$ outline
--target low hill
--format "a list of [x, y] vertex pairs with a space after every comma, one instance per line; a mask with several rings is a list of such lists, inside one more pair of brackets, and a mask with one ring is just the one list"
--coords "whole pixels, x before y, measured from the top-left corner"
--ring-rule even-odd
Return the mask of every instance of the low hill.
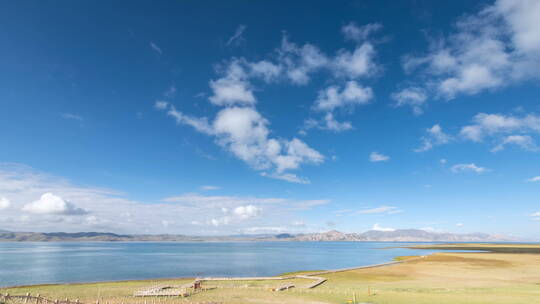
[[483, 242], [516, 241], [513, 239], [481, 233], [459, 234], [432, 232], [416, 229], [403, 229], [399, 230], [387, 231], [371, 230], [361, 233], [344, 233], [334, 230], [322, 233], [294, 234], [285, 233], [274, 235], [245, 235], [223, 236], [191, 236], [166, 234], [154, 235], [132, 235], [118, 234], [107, 232], [79, 232], [75, 233], [57, 232], [48, 233], [30, 232], [0, 232], [0, 241], [9, 242], [39, 241], [46, 242], [77, 241], [120, 241], [124, 242], [135, 241], [141, 242], [148, 241], [264, 241], [317, 241], [321, 242], [330, 241], [381, 242]]

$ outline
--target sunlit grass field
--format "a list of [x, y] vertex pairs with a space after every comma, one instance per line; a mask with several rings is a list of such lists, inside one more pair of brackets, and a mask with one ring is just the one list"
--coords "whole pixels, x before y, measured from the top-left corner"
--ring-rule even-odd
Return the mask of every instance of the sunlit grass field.
[[[136, 290], [159, 284], [167, 284], [176, 285], [190, 283], [193, 279], [131, 281], [83, 284], [45, 285], [1, 289], [0, 293], [21, 294], [40, 294], [52, 299], [79, 299], [83, 303], [108, 303], [112, 304], [129, 303], [149, 304], [200, 303], [343, 303], [354, 300], [358, 303], [386, 303], [391, 304], [410, 303], [415, 304], [504, 303], [521, 304], [540, 303], [540, 253], [505, 253], [493, 252], [471, 253], [454, 253], [444, 252], [431, 255], [421, 259], [400, 258], [404, 263], [384, 267], [353, 270], [323, 275], [318, 275], [329, 279], [325, 283], [313, 289], [302, 288], [312, 280], [294, 279], [282, 281], [232, 281], [204, 282], [203, 287], [212, 289], [194, 294], [186, 298], [156, 297], [137, 298], [132, 296]], [[460, 248], [503, 249], [498, 251], [509, 252], [511, 248], [528, 248], [530, 252], [540, 252], [540, 245], [510, 245], [460, 244]], [[271, 291], [270, 289], [287, 284], [294, 284], [295, 288], [284, 291]]]

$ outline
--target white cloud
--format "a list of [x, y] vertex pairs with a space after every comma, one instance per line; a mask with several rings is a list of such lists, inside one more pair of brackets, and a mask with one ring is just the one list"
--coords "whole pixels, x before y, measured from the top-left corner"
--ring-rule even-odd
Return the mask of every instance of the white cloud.
[[540, 211], [539, 211], [537, 212], [536, 212], [530, 215], [530, 216], [535, 217], [540, 217]]
[[365, 40], [373, 33], [378, 31], [382, 29], [382, 25], [378, 23], [370, 23], [363, 26], [359, 26], [353, 22], [352, 22], [342, 27], [342, 32], [346, 39], [358, 42], [361, 42]]
[[422, 145], [414, 150], [416, 152], [424, 152], [432, 149], [434, 146], [446, 144], [452, 140], [451, 136], [443, 132], [442, 128], [437, 124], [432, 127], [427, 129], [426, 130], [426, 135], [421, 138]]
[[217, 226], [229, 225], [231, 221], [231, 217], [227, 216], [223, 216], [225, 217], [218, 218], [214, 218], [209, 221], [210, 224], [214, 226], [219, 227]]
[[242, 219], [247, 219], [259, 216], [262, 212], [262, 208], [252, 205], [244, 205], [246, 206], [242, 206], [236, 207], [233, 211], [233, 213], [237, 216]]
[[301, 134], [305, 135], [305, 131], [314, 128], [336, 132], [340, 132], [349, 130], [353, 129], [352, 123], [348, 121], [340, 122], [334, 118], [334, 114], [330, 112], [327, 112], [321, 121], [316, 120], [312, 118], [305, 120], [303, 128], [300, 132]]
[[4, 197], [0, 197], [0, 210], [9, 208], [11, 204], [11, 203], [8, 199]]
[[307, 43], [301, 46], [289, 41], [287, 36], [285, 34], [282, 39], [281, 47], [279, 49], [279, 60], [284, 67], [286, 76], [293, 83], [299, 85], [306, 85], [310, 80], [309, 74], [326, 66], [329, 61], [328, 57], [317, 47], [311, 44]]
[[452, 99], [461, 94], [472, 95], [483, 91], [501, 88], [518, 82], [540, 78], [540, 19], [536, 17], [540, 14], [540, 2], [532, 0], [515, 1], [511, 0], [498, 0], [492, 5], [487, 7], [476, 14], [460, 17], [455, 24], [455, 32], [437, 41], [432, 41], [431, 51], [424, 56], [419, 57], [407, 56], [404, 60], [404, 68], [408, 73], [420, 68], [423, 78], [418, 79], [427, 84], [426, 88], [431, 90], [434, 94], [447, 99]]
[[349, 121], [340, 122], [335, 119], [333, 114], [329, 112], [325, 115], [324, 120], [324, 124], [319, 127], [322, 129], [324, 129], [332, 131], [339, 132], [353, 129], [352, 125]]
[[506, 136], [499, 145], [498, 145], [491, 150], [493, 152], [504, 150], [505, 146], [509, 144], [511, 144], [516, 145], [524, 150], [529, 151], [537, 151], [539, 150], [531, 136], [525, 135], [512, 135], [510, 136]]
[[331, 111], [337, 108], [351, 106], [367, 104], [373, 97], [372, 89], [368, 87], [363, 87], [355, 81], [348, 81], [342, 90], [337, 86], [331, 86], [319, 92], [319, 94], [314, 106], [316, 110], [325, 111]]
[[504, 149], [507, 145], [512, 144], [517, 146], [524, 150], [536, 152], [540, 150], [536, 144], [533, 138], [530, 134], [535, 134], [540, 133], [540, 117], [534, 114], [528, 114], [521, 116], [517, 116], [497, 114], [480, 113], [474, 116], [472, 124], [462, 127], [460, 131], [460, 135], [463, 139], [475, 142], [481, 142], [486, 138], [491, 138], [498, 144], [490, 151], [496, 152]]
[[388, 232], [394, 231], [397, 229], [387, 227], [383, 227], [381, 226], [377, 223], [372, 226], [371, 230], [379, 231], [383, 231]]
[[175, 96], [177, 91], [176, 87], [173, 85], [172, 85], [162, 94], [166, 97], [171, 98]]
[[251, 234], [270, 233], [280, 233], [284, 232], [288, 230], [287, 227], [266, 226], [265, 226], [263, 227], [250, 227], [242, 230], [243, 233], [247, 234]]
[[283, 68], [281, 65], [275, 64], [266, 60], [262, 60], [257, 62], [246, 62], [246, 63], [250, 70], [250, 74], [254, 77], [261, 78], [268, 83], [277, 80], [281, 73]]
[[358, 211], [358, 214], [374, 214], [383, 213], [392, 214], [399, 213], [402, 211], [397, 208], [398, 207], [392, 206], [382, 206], [374, 208], [366, 209], [365, 209]]
[[213, 104], [223, 106], [238, 104], [243, 105], [250, 105], [255, 104], [256, 100], [252, 92], [251, 85], [248, 80], [248, 76], [246, 72], [239, 61], [233, 60], [229, 65], [225, 73], [225, 76], [216, 80], [211, 80], [209, 84], [214, 94], [208, 98]]
[[309, 184], [310, 180], [299, 176], [295, 174], [291, 173], [272, 173], [262, 172], [261, 175], [262, 176], [266, 177], [285, 181], [293, 183], [304, 184]]
[[218, 190], [222, 187], [209, 185], [203, 185], [205, 186], [201, 186], [200, 189], [204, 191], [209, 191]]
[[352, 79], [359, 78], [357, 77], [371, 76], [379, 69], [374, 60], [376, 54], [373, 46], [370, 42], [366, 42], [359, 46], [352, 52], [345, 50], [340, 50], [332, 62], [332, 69], [337, 76], [343, 76]]
[[375, 152], [371, 152], [369, 158], [371, 162], [382, 162], [387, 161], [391, 158], [389, 156], [385, 155], [379, 153], [374, 151]]
[[484, 173], [488, 171], [488, 169], [481, 167], [478, 166], [473, 163], [468, 163], [470, 164], [457, 164], [451, 167], [452, 172], [457, 173], [461, 172], [465, 172], [469, 171], [470, 172], [474, 172], [478, 174], [480, 174]]
[[181, 112], [177, 111], [175, 107], [169, 104], [169, 108], [166, 115], [173, 117], [176, 121], [177, 124], [183, 124], [188, 125], [200, 132], [211, 135], [214, 134], [215, 130], [213, 128], [208, 122], [207, 118], [199, 118], [186, 115]]
[[150, 44], [149, 44], [152, 50], [154, 50], [157, 54], [162, 55], [162, 51], [161, 48], [158, 47], [154, 42], [150, 42]]
[[237, 44], [244, 40], [243, 39], [242, 35], [246, 28], [246, 26], [244, 25], [239, 25], [236, 29], [234, 34], [228, 40], [226, 44], [228, 46], [229, 46], [234, 43]]
[[291, 226], [296, 227], [306, 227], [306, 223], [305, 222], [300, 220], [295, 220], [297, 221], [293, 221], [291, 224]]
[[31, 203], [27, 204], [23, 206], [22, 211], [30, 213], [39, 214], [45, 214], [68, 215], [80, 215], [88, 213], [85, 209], [79, 208], [70, 202], [67, 201], [62, 198], [51, 193], [46, 193], [41, 195], [40, 199]]
[[215, 136], [217, 143], [257, 170], [264, 171], [262, 175], [300, 183], [304, 180], [293, 178], [284, 171], [297, 169], [303, 164], [321, 164], [324, 160], [324, 156], [299, 139], [286, 140], [269, 137], [270, 131], [267, 127], [268, 123], [255, 109], [246, 107], [227, 107], [220, 111], [211, 125], [206, 118], [194, 118], [177, 111], [173, 106], [169, 106], [168, 114], [176, 119], [177, 123], [190, 125], [200, 132]]
[[500, 133], [523, 132], [535, 132], [540, 133], [540, 117], [534, 114], [530, 114], [520, 117], [507, 115], [479, 113], [473, 117], [473, 124], [463, 127], [460, 133], [464, 138], [474, 141], [479, 142], [486, 136], [492, 136]]
[[424, 89], [417, 87], [409, 87], [397, 92], [391, 94], [391, 98], [397, 101], [396, 106], [400, 107], [401, 106], [408, 106], [412, 107], [414, 114], [419, 115], [423, 113], [423, 107], [427, 99], [427, 96]]
[[155, 108], [159, 110], [163, 110], [167, 109], [167, 108], [169, 105], [169, 103], [165, 101], [156, 101], [154, 105], [154, 109]]
[[540, 180], [540, 176], [536, 176], [534, 177], [533, 177], [527, 180], [529, 182], [539, 182]]
[[83, 121], [83, 118], [79, 115], [68, 113], [63, 113], [62, 116], [63, 118], [68, 119], [80, 121]]
[[456, 226], [458, 227], [462, 227], [465, 225], [462, 223], [456, 223]]
[[[185, 194], [167, 198], [162, 200], [156, 199], [146, 202], [125, 199], [127, 194], [109, 189], [76, 185], [64, 179], [46, 174], [21, 165], [7, 164], [0, 164], [0, 193], [10, 200], [10, 208], [4, 209], [0, 212], [0, 222], [4, 229], [15, 231], [29, 231], [28, 223], [32, 223], [31, 231], [64, 231], [68, 232], [91, 231], [126, 233], [175, 233], [193, 235], [201, 235], [230, 234], [235, 233], [240, 229], [255, 225], [259, 226], [288, 225], [298, 218], [297, 212], [301, 210], [309, 210], [328, 203], [328, 200], [301, 200], [279, 197], [227, 196], [192, 194]], [[264, 216], [251, 217], [246, 221], [233, 211], [239, 206], [256, 206], [256, 212], [250, 207], [245, 208], [244, 216], [260, 215], [258, 207], [264, 211]], [[37, 213], [26, 212], [21, 215], [21, 210], [44, 193], [54, 193], [52, 198], [45, 196], [40, 199], [40, 203], [31, 205], [30, 210]], [[73, 217], [72, 213], [83, 213], [79, 210], [88, 210], [92, 213], [82, 217]], [[214, 229], [214, 224], [220, 225], [219, 229]], [[68, 204], [73, 201], [77, 206]], [[162, 224], [166, 222], [166, 227]]]

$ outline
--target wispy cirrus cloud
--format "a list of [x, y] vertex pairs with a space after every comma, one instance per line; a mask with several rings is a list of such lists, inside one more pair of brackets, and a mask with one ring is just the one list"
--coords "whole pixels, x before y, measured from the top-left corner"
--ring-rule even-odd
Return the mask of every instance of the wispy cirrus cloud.
[[540, 182], [540, 176], [537, 176], [527, 179], [528, 182]]
[[83, 122], [82, 121], [84, 120], [82, 116], [70, 113], [64, 113], [60, 115], [65, 119], [75, 120]]
[[242, 36], [246, 28], [246, 26], [241, 24], [237, 27], [234, 34], [227, 40], [226, 45], [228, 46], [232, 45], [236, 45], [240, 43], [244, 40], [243, 36]]
[[210, 185], [203, 185], [205, 186], [201, 186], [200, 189], [204, 191], [210, 191], [222, 189], [220, 188], [222, 187]]
[[150, 42], [149, 45], [151, 49], [159, 55], [162, 55], [163, 53], [161, 49], [158, 45], [153, 42]]
[[399, 213], [403, 212], [397, 207], [393, 206], [379, 206], [379, 207], [364, 209], [356, 212], [359, 214], [392, 214]]
[[480, 174], [490, 171], [486, 168], [478, 166], [473, 163], [464, 163], [462, 164], [458, 164], [454, 165], [451, 167], [451, 171], [455, 173], [466, 172], [473, 172], [479, 174]]

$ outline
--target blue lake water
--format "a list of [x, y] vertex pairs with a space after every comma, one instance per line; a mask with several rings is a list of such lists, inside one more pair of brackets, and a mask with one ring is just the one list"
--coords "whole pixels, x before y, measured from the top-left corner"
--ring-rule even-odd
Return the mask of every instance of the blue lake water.
[[181, 243], [171, 242], [149, 243], [118, 243], [110, 242], [56, 243], [45, 242], [41, 243], [0, 243], [0, 286], [26, 285], [30, 284], [103, 281], [162, 278], [206, 276], [268, 276], [299, 270], [322, 270], [374, 264], [391, 261], [395, 256], [428, 254], [436, 251], [400, 248], [396, 246], [414, 245], [410, 243], [314, 242], [241, 242]]

